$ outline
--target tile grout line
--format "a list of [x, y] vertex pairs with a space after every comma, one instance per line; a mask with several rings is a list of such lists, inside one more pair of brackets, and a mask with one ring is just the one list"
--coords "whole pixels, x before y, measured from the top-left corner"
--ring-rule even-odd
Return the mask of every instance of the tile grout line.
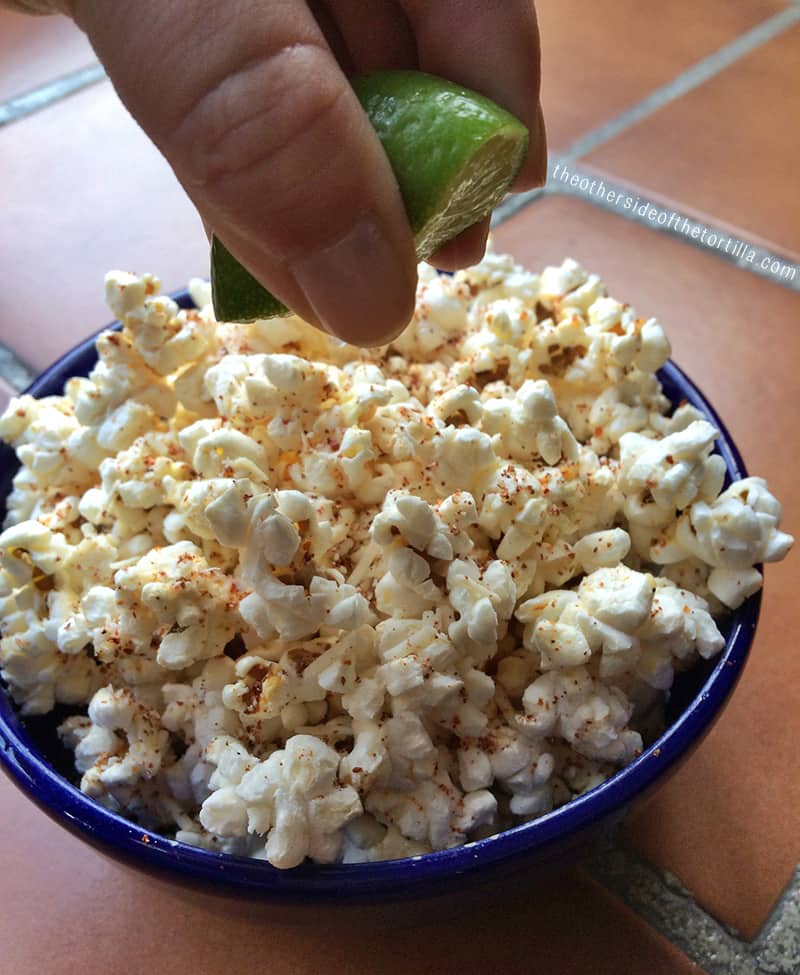
[[90, 86], [102, 81], [107, 77], [104, 69], [99, 62], [95, 63], [58, 78], [0, 104], [0, 128], [22, 119]]
[[[0, 128], [20, 120], [57, 102], [102, 81], [107, 77], [105, 71], [99, 61], [60, 77], [0, 104]], [[35, 377], [34, 371], [5, 343], [0, 341], [0, 377], [18, 391], [27, 387]]]
[[[678, 75], [669, 82], [603, 125], [581, 137], [555, 157], [554, 167], [575, 161], [655, 112], [662, 107], [704, 83], [744, 56], [800, 21], [800, 0], [794, 0], [794, 4], [774, 15]], [[544, 187], [509, 197], [494, 212], [491, 226], [495, 228], [542, 198], [560, 192], [566, 194], [568, 189], [557, 190], [549, 183]], [[776, 281], [774, 275], [718, 251], [718, 255], [732, 261], [741, 269]], [[571, 195], [583, 197], [599, 207], [610, 208], [588, 194], [576, 192], [570, 188]], [[800, 291], [800, 275], [794, 274], [794, 284], [783, 281], [776, 282]], [[610, 207], [613, 211], [628, 219], [637, 220], [636, 214]], [[695, 220], [690, 221], [702, 229], [719, 234], [719, 230]], [[752, 245], [756, 252], [779, 260], [779, 256]], [[739, 238], [746, 244], [751, 243], [745, 238]], [[664, 226], [652, 228], [665, 231]], [[647, 220], [639, 220], [649, 226]], [[675, 211], [681, 218], [685, 215]]]
[[[560, 168], [570, 179], [556, 181], [547, 187], [548, 194], [569, 196], [583, 200], [604, 211], [620, 215], [633, 222], [706, 251], [735, 266], [800, 294], [800, 268], [780, 253], [764, 247], [752, 241], [745, 235], [736, 235], [712, 222], [695, 218], [674, 207], [668, 207], [636, 194], [636, 189], [619, 184], [610, 179], [576, 167], [569, 169], [560, 160], [554, 167], [554, 172]], [[578, 185], [572, 185], [572, 177], [578, 177]], [[589, 184], [588, 188], [581, 186], [585, 182]]]
[[800, 971], [800, 865], [783, 891], [766, 921], [752, 943], [755, 956], [759, 964], [759, 975], [781, 975], [785, 972], [792, 974]]
[[[492, 229], [496, 228], [538, 200], [550, 194], [549, 179], [548, 174], [548, 183], [544, 186], [536, 189], [510, 195], [498, 205], [492, 213], [491, 222]], [[557, 162], [561, 162], [563, 157], [557, 156]]]
[[629, 848], [618, 836], [602, 842], [586, 865], [589, 875], [629, 907], [709, 975], [795, 975], [800, 969], [800, 867], [795, 873], [759, 932], [751, 942], [745, 941], [705, 911], [678, 879], [665, 871], [660, 871]]
[[[613, 119], [578, 139], [560, 157], [565, 161], [570, 161], [591, 151], [670, 102], [692, 90], [800, 20], [800, 0], [794, 0], [793, 4], [752, 28], [728, 44], [695, 64]], [[89, 65], [0, 104], [0, 127], [7, 125], [106, 78], [105, 70], [99, 61]]]
[[629, 849], [618, 836], [613, 840], [605, 840], [586, 866], [589, 875], [631, 909], [688, 958], [703, 969], [706, 975], [758, 975], [750, 950], [699, 906], [690, 893], [674, 878], [669, 881], [656, 868]]
[[[715, 224], [697, 219], [674, 207], [669, 208], [636, 195], [636, 189], [646, 193], [646, 188], [624, 186], [607, 177], [583, 170], [576, 166], [567, 171], [564, 157], [558, 156], [553, 166], [554, 172], [560, 168], [579, 179], [578, 186], [550, 181], [544, 187], [511, 197], [498, 207], [492, 218], [493, 230], [539, 200], [561, 195], [581, 199], [596, 207], [713, 254], [742, 270], [768, 280], [773, 283], [800, 293], [800, 268], [788, 260], [780, 253], [763, 247], [742, 234], [736, 236]], [[734, 246], [732, 251], [705, 243], [705, 236], [716, 238], [716, 243], [724, 246], [726, 240]], [[581, 188], [580, 181], [586, 181], [591, 186], [599, 183], [606, 190], [603, 196], [589, 188]], [[607, 195], [613, 195], [618, 202], [609, 202]], [[626, 200], [633, 201], [630, 206], [623, 205]], [[641, 207], [645, 208], [644, 213], [635, 212]], [[663, 223], [658, 223], [661, 215], [665, 218]], [[778, 269], [770, 270], [777, 263]]]
[[666, 105], [698, 87], [746, 55], [781, 33], [800, 20], [800, 8], [788, 7], [740, 35], [734, 40], [696, 63], [619, 115], [578, 139], [561, 154], [566, 162], [587, 154]]
[[0, 342], [0, 379], [4, 379], [16, 392], [26, 388], [35, 378], [35, 372], [8, 346], [4, 342]]

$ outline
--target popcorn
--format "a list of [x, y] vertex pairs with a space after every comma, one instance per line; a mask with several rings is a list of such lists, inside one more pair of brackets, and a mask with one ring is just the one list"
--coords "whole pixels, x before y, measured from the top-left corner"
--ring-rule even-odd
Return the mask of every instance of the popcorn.
[[283, 723], [291, 725], [301, 724], [307, 716], [305, 708], [300, 707], [300, 713], [286, 721], [283, 716], [287, 709], [314, 700], [324, 700], [325, 692], [298, 672], [296, 660], [286, 653], [277, 663], [255, 655], [246, 655], [236, 662], [235, 675], [237, 679], [224, 687], [222, 694], [222, 702], [228, 712], [238, 712], [240, 726], [245, 729], [251, 741], [269, 741], [273, 739]]
[[410, 791], [375, 788], [367, 796], [365, 807], [377, 820], [390, 827], [395, 826], [403, 836], [417, 842], [427, 844], [434, 850], [446, 849], [463, 843], [467, 834], [493, 822], [497, 809], [497, 799], [488, 790], [480, 789], [463, 795], [446, 770], [445, 757], [437, 753], [434, 759], [432, 774]]
[[32, 482], [42, 488], [57, 486], [62, 490], [68, 489], [80, 492], [91, 486], [93, 469], [105, 456], [91, 431], [82, 429], [73, 404], [65, 397], [46, 397], [39, 401], [28, 395], [12, 398], [0, 421], [0, 436], [13, 446], [22, 465]]
[[565, 421], [559, 416], [551, 386], [546, 380], [527, 380], [516, 393], [514, 400], [492, 399], [485, 401], [482, 428], [499, 439], [498, 445], [503, 455], [518, 460], [531, 462], [537, 454], [549, 465], [555, 465], [561, 458], [570, 461], [578, 458], [578, 444]]
[[190, 746], [197, 745], [202, 750], [215, 738], [221, 735], [236, 736], [241, 729], [237, 713], [223, 704], [223, 696], [227, 688], [236, 679], [236, 665], [230, 658], [222, 655], [206, 662], [200, 674], [189, 684], [163, 684], [162, 691], [165, 707], [161, 716], [161, 723], [170, 732], [179, 736], [184, 743]]
[[631, 570], [622, 564], [614, 568], [601, 568], [585, 577], [579, 588], [579, 599], [589, 614], [602, 623], [626, 633], [631, 633], [648, 618], [654, 591], [654, 581], [652, 576]]
[[749, 569], [755, 562], [780, 560], [787, 554], [792, 542], [791, 537], [777, 529], [781, 514], [780, 506], [761, 478], [748, 478], [733, 484], [709, 504], [702, 501], [693, 504], [687, 515], [677, 520], [674, 529], [675, 542], [688, 554], [696, 556], [710, 566], [734, 569]]
[[709, 422], [700, 420], [657, 441], [635, 433], [625, 433], [620, 440], [620, 487], [625, 497], [625, 512], [629, 519], [658, 527], [673, 519], [675, 509], [682, 510], [697, 500], [707, 501], [716, 498], [722, 487], [725, 469], [724, 462], [720, 456], [710, 454], [717, 432]]
[[468, 791], [485, 788], [496, 782], [511, 796], [509, 805], [512, 813], [526, 816], [541, 815], [553, 807], [552, 779], [556, 765], [554, 756], [537, 742], [526, 738], [516, 729], [496, 719], [481, 739], [467, 739], [462, 741], [458, 754], [459, 778], [462, 788]]
[[106, 792], [113, 797], [117, 790], [124, 792], [144, 780], [152, 779], [159, 772], [169, 741], [169, 734], [162, 728], [158, 712], [141, 704], [129, 690], [108, 685], [95, 693], [88, 705], [88, 717], [91, 725], [76, 752], [78, 760], [84, 767], [81, 789], [90, 796], [102, 797]]
[[467, 324], [467, 316], [470, 292], [458, 279], [426, 272], [420, 273], [417, 297], [417, 304], [411, 326], [392, 343], [399, 353], [416, 361], [431, 361], [446, 348], [449, 339], [460, 336]]
[[175, 372], [177, 368], [201, 357], [207, 349], [209, 340], [208, 331], [198, 314], [179, 310], [177, 305], [170, 298], [152, 298], [144, 304], [144, 315], [128, 315], [124, 321], [133, 336], [133, 344], [146, 363], [160, 375], [165, 376]]
[[[551, 590], [519, 605], [516, 617], [526, 624], [523, 641], [526, 648], [539, 655], [538, 669], [543, 673], [588, 665], [594, 654], [600, 654], [599, 671], [601, 677], [623, 681], [637, 674], [645, 683], [664, 691], [671, 685], [675, 661], [685, 661], [697, 654], [706, 658], [718, 653], [725, 644], [702, 598], [677, 586], [670, 580], [639, 573], [620, 565], [613, 568], [601, 568], [585, 576], [576, 592]], [[511, 688], [519, 693], [511, 672]]]
[[373, 540], [384, 547], [391, 545], [395, 539], [422, 553], [441, 559], [452, 559], [454, 552], [449, 537], [448, 526], [437, 519], [431, 506], [420, 498], [400, 492], [392, 491], [386, 495], [381, 513], [372, 522], [371, 533]]
[[197, 474], [204, 478], [224, 477], [229, 478], [249, 478], [257, 483], [264, 483], [269, 465], [267, 455], [263, 447], [251, 437], [233, 428], [218, 428], [216, 421], [200, 420], [190, 427], [184, 429], [179, 436], [180, 444], [190, 453], [192, 467]]
[[256, 764], [247, 750], [235, 738], [222, 736], [212, 740], [205, 750], [205, 757], [214, 769], [209, 778], [210, 793], [203, 803], [198, 816], [201, 825], [211, 833], [220, 837], [235, 837], [245, 835], [248, 825], [247, 806], [237, 793], [237, 787], [246, 773]]
[[407, 839], [396, 827], [384, 827], [368, 814], [353, 820], [346, 828], [341, 860], [345, 864], [397, 859], [418, 856], [431, 851], [429, 845]]
[[590, 758], [624, 764], [629, 762], [642, 750], [642, 739], [638, 732], [626, 728], [632, 713], [632, 705], [617, 688], [606, 686], [590, 676], [584, 668], [579, 667], [543, 674], [528, 687], [523, 697], [524, 714], [517, 716], [517, 723], [522, 733], [534, 737], [561, 737], [573, 747], [575, 751]]
[[724, 646], [724, 640], [708, 610], [708, 605], [701, 597], [678, 587], [666, 579], [657, 579], [650, 617], [636, 633], [641, 647], [641, 655], [636, 665], [636, 672], [647, 684], [660, 690], [669, 689], [676, 664], [679, 660], [683, 665], [696, 654], [707, 659], [717, 654]]
[[484, 664], [495, 655], [499, 641], [504, 637], [516, 602], [516, 587], [509, 565], [499, 560], [490, 561], [482, 571], [473, 560], [459, 560], [452, 561], [447, 572], [447, 587], [450, 604], [459, 616], [458, 620], [450, 625], [448, 633], [455, 646], [479, 664]]
[[[356, 718], [353, 722], [354, 743], [351, 753], [340, 760], [339, 778], [343, 783], [352, 785], [363, 796], [374, 787], [376, 783], [386, 778], [385, 773], [389, 764], [389, 755], [387, 747], [387, 729], [371, 718], [361, 719]], [[378, 710], [374, 707], [373, 714]]]
[[[150, 552], [132, 565], [117, 572], [114, 579], [118, 594], [117, 602], [139, 608], [139, 612], [154, 622], [150, 635], [157, 640], [156, 662], [168, 670], [181, 670], [195, 663], [218, 655], [235, 633], [235, 622], [229, 617], [238, 604], [238, 593], [232, 580], [217, 568], [209, 566], [201, 552], [190, 542], [180, 542]], [[154, 635], [161, 632], [160, 640]]]
[[416, 618], [435, 606], [441, 599], [441, 590], [430, 577], [431, 567], [424, 558], [409, 548], [395, 548], [390, 551], [386, 559], [387, 572], [375, 588], [375, 599], [378, 610], [386, 615]]
[[175, 409], [175, 395], [166, 380], [147, 364], [135, 346], [132, 334], [127, 329], [123, 332], [105, 331], [97, 340], [98, 362], [87, 378], [74, 378], [68, 381], [65, 388], [68, 400], [73, 404], [75, 417], [80, 423], [90, 427], [98, 425], [123, 404], [134, 401], [151, 408], [157, 417], [170, 417]]
[[663, 366], [669, 357], [671, 349], [661, 326], [655, 319], [644, 320], [636, 318], [631, 309], [608, 297], [598, 297], [588, 308], [588, 322], [587, 334], [604, 340], [613, 356], [624, 366], [634, 365], [645, 372], [654, 372]]
[[[4, 616], [0, 641], [0, 672], [24, 714], [46, 714], [58, 703], [74, 705], [86, 702], [98, 685], [100, 678], [95, 663], [84, 654], [60, 653], [57, 643], [48, 636], [41, 620], [42, 608], [20, 608], [15, 612], [11, 612]], [[20, 599], [13, 600], [19, 605]]]
[[559, 297], [567, 294], [586, 282], [587, 278], [586, 272], [582, 269], [578, 263], [571, 259], [566, 259], [560, 267], [548, 267], [543, 271], [540, 281], [540, 294], [544, 297]]
[[620, 527], [588, 534], [575, 543], [573, 551], [585, 573], [591, 573], [594, 569], [604, 567], [612, 568], [622, 562], [630, 551], [631, 541], [629, 534]]
[[289, 739], [284, 750], [279, 750], [244, 774], [236, 789], [236, 795], [244, 803], [249, 831], [261, 834], [268, 833], [265, 856], [274, 865], [284, 869], [299, 865], [308, 855], [318, 862], [333, 862], [339, 854], [343, 840], [342, 828], [363, 811], [358, 794], [351, 786], [336, 785], [339, 757], [333, 749], [311, 736], [298, 734]]
[[747, 478], [724, 489], [725, 465], [714, 449], [718, 431], [688, 403], [672, 412], [655, 373], [670, 354], [662, 326], [607, 295], [603, 282], [571, 260], [533, 275], [506, 256], [489, 253], [480, 264], [448, 276], [420, 266], [417, 309], [407, 331], [381, 350], [354, 350], [293, 317], [249, 324], [215, 323], [206, 282], [189, 285], [198, 309], [184, 310], [159, 293], [159, 279], [114, 270], [106, 277], [106, 296], [120, 326], [98, 337], [98, 362], [88, 377], [69, 380], [64, 397], [15, 397], [0, 419], [0, 432], [20, 458], [0, 539], [0, 673], [24, 714], [45, 714], [61, 702], [79, 711], [60, 725], [84, 792], [115, 810], [207, 850], [259, 857], [284, 870], [305, 861], [356, 863], [444, 850], [543, 814], [605, 780], [642, 750], [642, 708], [670, 688], [676, 671], [721, 652], [719, 619], [761, 588], [760, 563], [784, 558], [793, 540], [780, 530], [781, 507], [760, 478]]
[[457, 490], [466, 490], [475, 495], [486, 482], [498, 465], [498, 459], [493, 450], [491, 439], [485, 434], [472, 428], [446, 427], [438, 432], [433, 442], [435, 470], [431, 477], [432, 484], [441, 491], [449, 494]]

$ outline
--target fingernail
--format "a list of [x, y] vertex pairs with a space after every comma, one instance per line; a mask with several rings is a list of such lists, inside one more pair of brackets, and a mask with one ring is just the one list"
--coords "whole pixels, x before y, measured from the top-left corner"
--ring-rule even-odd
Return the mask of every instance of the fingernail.
[[329, 333], [355, 345], [370, 346], [384, 344], [394, 338], [410, 319], [413, 309], [414, 283], [409, 278], [407, 264], [372, 215], [365, 215], [345, 237], [336, 243], [296, 262], [292, 267], [294, 277], [320, 322]]
[[541, 104], [538, 105], [538, 131], [535, 136], [538, 144], [538, 148], [537, 165], [536, 169], [539, 186], [545, 186], [548, 176], [548, 159], [546, 127]]
[[530, 125], [529, 145], [527, 157], [521, 172], [512, 184], [511, 192], [525, 192], [542, 187], [546, 184], [548, 176], [548, 160], [546, 130], [541, 104], [538, 104], [536, 114]]

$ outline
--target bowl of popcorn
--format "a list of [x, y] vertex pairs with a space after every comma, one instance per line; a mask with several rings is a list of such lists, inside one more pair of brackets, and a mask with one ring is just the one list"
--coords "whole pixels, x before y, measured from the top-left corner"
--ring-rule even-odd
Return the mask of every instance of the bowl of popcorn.
[[673, 363], [662, 325], [607, 296], [603, 282], [570, 260], [536, 274], [491, 251], [478, 266], [447, 276], [421, 264], [416, 312], [407, 330], [388, 347], [364, 351], [338, 342], [295, 318], [240, 324], [214, 322], [208, 286], [197, 280], [177, 299], [161, 296], [157, 278], [112, 271], [106, 278], [107, 301], [118, 321], [45, 372], [0, 418], [3, 529], [0, 539], [0, 760], [13, 781], [58, 822], [109, 854], [172, 879], [273, 900], [338, 901], [424, 896], [563, 861], [665, 780], [711, 727], [742, 671], [757, 621], [762, 563], [782, 559], [793, 540], [779, 529], [781, 509], [762, 479], [749, 476], [713, 408]]

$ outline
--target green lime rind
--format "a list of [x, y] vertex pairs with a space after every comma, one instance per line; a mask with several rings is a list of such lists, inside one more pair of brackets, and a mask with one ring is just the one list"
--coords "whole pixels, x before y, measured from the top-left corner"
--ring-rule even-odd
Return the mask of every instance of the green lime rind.
[[210, 263], [210, 273], [214, 314], [218, 321], [246, 322], [291, 314], [290, 310], [259, 283], [255, 277], [247, 271], [216, 236], [212, 236]]
[[[528, 146], [528, 131], [518, 119], [483, 96], [438, 77], [415, 71], [383, 71], [355, 77], [350, 82], [382, 144], [394, 172], [414, 236], [417, 258], [424, 261], [452, 239], [490, 213], [508, 190], [523, 163]], [[217, 320], [244, 322], [290, 314], [290, 310], [263, 287], [214, 236], [211, 249], [211, 275], [213, 306]]]
[[[518, 119], [484, 96], [432, 75], [413, 71], [385, 71], [354, 77], [350, 82], [379, 137], [394, 171], [417, 246], [418, 259], [424, 260], [445, 243], [486, 215], [502, 199], [522, 166], [528, 146], [528, 130]], [[493, 181], [488, 194], [485, 187], [479, 207], [466, 207], [463, 220], [449, 221], [446, 239], [425, 239], [424, 229], [435, 219], [461, 178], [465, 166], [490, 142], [505, 147], [504, 178]]]

